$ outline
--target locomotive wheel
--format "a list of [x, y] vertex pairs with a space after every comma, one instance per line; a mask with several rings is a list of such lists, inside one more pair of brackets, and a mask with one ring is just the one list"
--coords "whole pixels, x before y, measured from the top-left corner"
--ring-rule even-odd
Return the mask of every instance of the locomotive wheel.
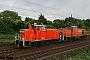
[[38, 45], [37, 41], [36, 43], [35, 41], [34, 46], [37, 47]]
[[37, 42], [33, 42], [32, 44], [31, 42], [31, 47], [37, 47], [38, 46]]
[[42, 41], [41, 43], [42, 47], [44, 45], [44, 41]]

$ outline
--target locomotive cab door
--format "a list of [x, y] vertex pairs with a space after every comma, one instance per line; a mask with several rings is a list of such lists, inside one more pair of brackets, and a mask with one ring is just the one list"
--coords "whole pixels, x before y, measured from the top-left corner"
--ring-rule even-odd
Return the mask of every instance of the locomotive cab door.
[[71, 26], [71, 36], [77, 35], [77, 31], [75, 30], [77, 30], [77, 26]]
[[34, 25], [35, 27], [35, 32], [34, 30], [35, 34], [35, 40], [38, 40], [45, 39], [46, 35], [45, 25]]
[[84, 30], [82, 30], [82, 36], [84, 34]]

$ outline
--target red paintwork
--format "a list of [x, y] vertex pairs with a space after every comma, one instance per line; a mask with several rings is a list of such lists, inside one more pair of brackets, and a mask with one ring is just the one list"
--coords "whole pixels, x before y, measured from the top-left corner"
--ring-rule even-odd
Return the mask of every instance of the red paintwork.
[[47, 34], [46, 38], [49, 39], [57, 39], [58, 37], [58, 30], [56, 29], [47, 29]]
[[30, 24], [28, 29], [20, 29], [20, 35], [21, 41], [23, 37], [25, 41], [38, 41], [39, 40], [40, 41], [45, 40], [58, 39], [59, 37], [59, 35], [66, 36], [66, 37], [69, 36], [78, 36], [86, 34], [86, 30], [84, 29], [76, 29], [72, 27], [63, 28], [55, 29], [46, 29], [44, 25], [34, 25], [36, 26], [32, 25], [31, 26]]
[[[41, 25], [32, 26], [34, 25], [29, 25], [29, 29], [20, 29], [20, 38], [24, 38], [25, 41], [35, 41], [40, 40], [38, 41], [43, 40], [56, 39], [58, 38], [58, 30], [56, 29], [45, 29], [45, 26]], [[43, 28], [44, 27], [44, 29], [40, 29]]]
[[85, 35], [86, 34], [86, 30], [84, 29], [79, 29], [81, 28], [77, 29], [76, 29], [72, 27], [73, 28], [68, 27], [66, 28], [59, 28], [60, 34], [64, 36], [78, 36]]

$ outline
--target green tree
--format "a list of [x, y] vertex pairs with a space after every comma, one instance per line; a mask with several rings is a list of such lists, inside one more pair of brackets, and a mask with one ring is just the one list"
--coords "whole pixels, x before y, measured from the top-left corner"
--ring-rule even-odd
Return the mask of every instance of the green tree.
[[78, 27], [82, 28], [86, 28], [85, 27], [83, 20], [79, 20], [79, 26]]
[[90, 19], [86, 19], [85, 25], [89, 27], [90, 27]]
[[56, 28], [60, 28], [65, 26], [64, 20], [56, 19], [53, 21], [53, 26]]
[[21, 20], [21, 16], [19, 16], [17, 12], [6, 10], [5, 11], [0, 13], [0, 18], [14, 20], [12, 21]]
[[52, 21], [48, 20], [47, 21], [47, 25], [52, 25]]
[[26, 17], [25, 20], [26, 25], [31, 24], [38, 23], [38, 21], [32, 18]]
[[54, 28], [53, 23], [52, 21], [48, 20], [47, 19], [47, 23], [46, 28]]
[[21, 16], [19, 16], [17, 12], [6, 10], [2, 12], [0, 12], [0, 31], [5, 34], [9, 34], [10, 33], [11, 34], [16, 32], [14, 31], [16, 31], [18, 30], [14, 28], [17, 28], [13, 26], [17, 25], [18, 22], [21, 21]]
[[71, 17], [67, 18], [65, 18], [65, 20], [66, 26], [71, 25], [75, 25], [75, 18]]
[[18, 24], [14, 26], [16, 31], [19, 31], [20, 29], [27, 28], [27, 27], [24, 21], [20, 21], [17, 23]]
[[47, 24], [47, 19], [43, 16], [45, 15], [40, 14], [38, 18], [39, 24], [41, 23], [46, 24]]

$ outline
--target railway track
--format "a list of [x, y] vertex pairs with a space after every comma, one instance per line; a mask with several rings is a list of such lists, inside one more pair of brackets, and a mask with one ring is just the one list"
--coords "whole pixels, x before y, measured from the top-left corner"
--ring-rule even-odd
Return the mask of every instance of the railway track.
[[61, 51], [61, 53], [65, 51], [77, 49], [75, 48], [79, 49], [78, 48], [88, 47], [90, 44], [90, 42], [86, 41], [88, 42], [83, 42], [75, 44], [67, 45], [65, 46], [52, 48], [47, 50], [39, 51], [31, 53], [26, 54], [19, 56], [21, 55], [14, 57], [18, 60], [21, 60], [19, 59], [24, 60], [24, 59], [29, 60], [30, 59], [31, 60], [35, 59], [49, 55], [55, 54], [56, 53], [60, 53]]
[[14, 43], [10, 43], [8, 44], [4, 44], [0, 45], [0, 53], [2, 49], [3, 50], [14, 49], [15, 47]]
[[81, 46], [81, 48], [88, 47], [90, 43], [90, 41], [86, 39], [82, 40], [80, 40], [69, 42], [59, 43], [48, 45], [38, 47], [24, 48], [17, 48], [13, 47], [15, 48], [9, 47], [11, 48], [7, 47], [9, 48], [7, 49], [2, 48], [4, 49], [0, 49], [0, 59], [9, 59], [22, 60], [26, 60], [24, 59], [29, 60], [31, 60], [40, 58], [45, 56], [50, 55], [57, 53], [61, 53], [66, 51], [74, 49], [73, 50], [76, 48], [80, 48]]

